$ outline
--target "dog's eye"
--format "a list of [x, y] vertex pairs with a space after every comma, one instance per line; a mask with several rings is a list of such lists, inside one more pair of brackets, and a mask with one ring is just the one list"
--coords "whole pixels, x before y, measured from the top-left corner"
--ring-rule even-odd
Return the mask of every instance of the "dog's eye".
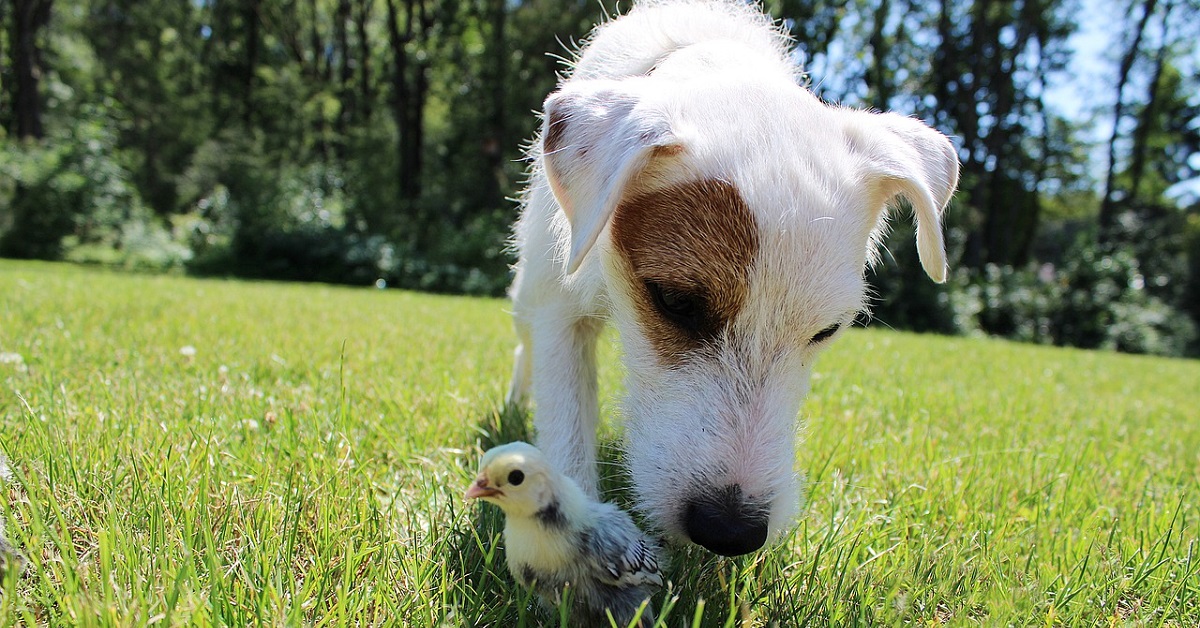
[[510, 472], [508, 476], [508, 481], [510, 485], [517, 486], [522, 484], [525, 478], [525, 474], [521, 470], [517, 469]]
[[646, 282], [646, 287], [656, 308], [665, 316], [676, 324], [688, 330], [699, 331], [707, 325], [709, 315], [707, 299], [703, 294], [666, 287], [654, 282]]
[[810, 341], [810, 344], [816, 344], [822, 342], [837, 333], [841, 327], [841, 324], [835, 324], [815, 334]]

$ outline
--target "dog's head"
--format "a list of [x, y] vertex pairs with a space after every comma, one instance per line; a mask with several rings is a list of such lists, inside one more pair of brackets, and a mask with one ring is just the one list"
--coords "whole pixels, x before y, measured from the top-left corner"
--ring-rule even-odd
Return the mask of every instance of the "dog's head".
[[606, 277], [614, 322], [624, 344], [628, 396], [624, 404], [630, 470], [641, 509], [666, 532], [730, 556], [754, 551], [789, 523], [797, 510], [800, 494], [794, 460], [798, 410], [816, 358], [865, 305], [864, 271], [885, 223], [885, 207], [899, 196], [907, 199], [915, 214], [920, 262], [935, 281], [944, 281], [947, 271], [940, 217], [958, 181], [958, 159], [949, 139], [914, 119], [827, 106], [796, 84], [732, 80], [681, 81], [664, 88], [660, 79], [572, 82], [546, 101], [542, 145], [546, 175], [570, 225], [569, 250], [562, 252], [569, 273], [593, 258]]

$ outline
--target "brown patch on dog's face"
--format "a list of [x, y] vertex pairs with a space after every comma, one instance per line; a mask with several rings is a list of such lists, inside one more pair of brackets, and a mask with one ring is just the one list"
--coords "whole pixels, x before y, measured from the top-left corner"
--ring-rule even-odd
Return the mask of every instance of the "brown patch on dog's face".
[[680, 365], [685, 355], [702, 349], [716, 339], [741, 309], [748, 295], [750, 271], [759, 247], [758, 232], [752, 213], [732, 183], [715, 180], [701, 180], [633, 196], [619, 204], [612, 219], [612, 241], [632, 276], [631, 291], [639, 320], [663, 365]]

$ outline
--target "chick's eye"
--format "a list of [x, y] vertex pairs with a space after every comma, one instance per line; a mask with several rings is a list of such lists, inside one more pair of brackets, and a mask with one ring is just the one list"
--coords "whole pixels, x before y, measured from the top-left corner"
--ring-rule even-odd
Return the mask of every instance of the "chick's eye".
[[707, 299], [703, 294], [664, 286], [655, 282], [647, 281], [645, 285], [655, 307], [666, 317], [676, 324], [687, 329], [696, 329], [704, 326], [709, 316]]
[[509, 484], [516, 486], [522, 484], [525, 478], [525, 475], [520, 469], [509, 472], [508, 479]]
[[822, 330], [812, 337], [809, 344], [817, 344], [833, 336], [841, 328], [841, 324], [835, 324]]

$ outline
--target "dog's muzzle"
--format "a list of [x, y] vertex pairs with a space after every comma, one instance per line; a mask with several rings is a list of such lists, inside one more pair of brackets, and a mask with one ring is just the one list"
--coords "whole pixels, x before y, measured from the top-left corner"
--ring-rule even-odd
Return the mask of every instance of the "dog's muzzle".
[[697, 491], [688, 499], [683, 512], [683, 528], [693, 542], [717, 554], [728, 556], [735, 556], [754, 552], [763, 546], [767, 538], [769, 514], [768, 505], [743, 497], [741, 485], [733, 484], [717, 490]]

